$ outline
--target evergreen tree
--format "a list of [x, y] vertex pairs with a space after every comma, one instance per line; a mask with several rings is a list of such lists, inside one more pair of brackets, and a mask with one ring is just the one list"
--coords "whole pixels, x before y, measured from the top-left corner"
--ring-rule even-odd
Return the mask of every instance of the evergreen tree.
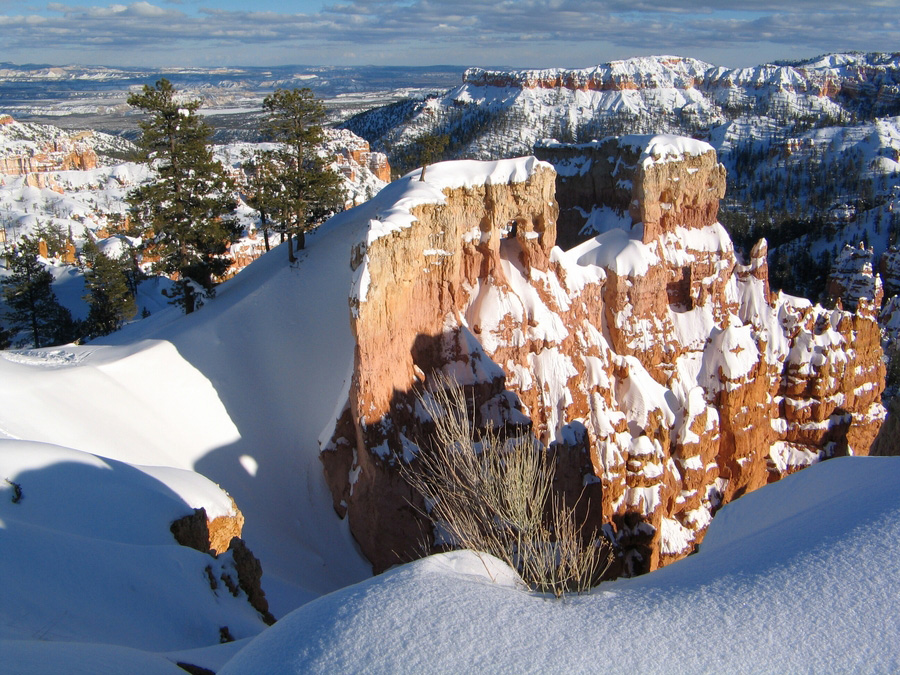
[[422, 171], [420, 175], [420, 180], [424, 182], [427, 166], [440, 160], [449, 143], [449, 137], [445, 134], [438, 135], [430, 134], [423, 134], [414, 139], [414, 146], [416, 155], [418, 162], [422, 167]]
[[176, 281], [171, 301], [180, 305], [189, 314], [202, 303], [202, 296], [213, 296], [216, 279], [226, 271], [231, 261], [225, 255], [228, 246], [239, 234], [239, 230], [229, 217], [236, 205], [232, 195], [234, 187], [220, 162], [213, 160], [210, 144], [211, 129], [196, 112], [201, 104], [198, 100], [181, 102], [176, 99], [176, 91], [168, 80], [160, 79], [153, 88], [145, 85], [141, 93], [131, 94], [128, 104], [150, 115], [141, 125], [142, 135], [138, 142], [143, 160], [149, 162], [156, 172], [156, 180], [133, 190], [128, 196], [133, 219], [151, 233], [150, 248], [160, 258], [154, 270], [173, 276]]
[[281, 144], [272, 157], [278, 168], [277, 187], [274, 191], [278, 195], [273, 212], [278, 222], [278, 230], [287, 236], [289, 261], [295, 262], [291, 236], [297, 234], [298, 250], [305, 247], [305, 233], [342, 208], [345, 198], [341, 177], [327, 167], [325, 160], [318, 155], [318, 147], [324, 140], [321, 125], [325, 118], [324, 104], [307, 88], [295, 90], [278, 89], [264, 99], [263, 106], [266, 116], [265, 130], [270, 139]]
[[245, 199], [248, 205], [260, 213], [260, 228], [263, 233], [266, 251], [270, 250], [269, 232], [271, 217], [278, 209], [281, 186], [278, 180], [279, 166], [275, 159], [272, 151], [256, 151], [242, 165], [247, 178], [246, 184], [247, 192]]
[[108, 334], [118, 329], [136, 314], [136, 305], [134, 296], [129, 286], [126, 274], [126, 266], [129, 261], [114, 260], [102, 253], [94, 242], [88, 237], [82, 251], [88, 266], [85, 270], [85, 284], [89, 294], [84, 298], [89, 305], [89, 312], [84, 330], [91, 338]]
[[38, 258], [39, 243], [23, 236], [17, 246], [7, 253], [7, 267], [10, 274], [2, 280], [4, 298], [8, 307], [7, 317], [13, 334], [25, 331], [30, 335], [32, 346], [39, 347], [70, 342], [76, 338], [77, 326], [68, 310], [60, 304], [51, 286], [53, 278], [49, 271], [43, 267]]

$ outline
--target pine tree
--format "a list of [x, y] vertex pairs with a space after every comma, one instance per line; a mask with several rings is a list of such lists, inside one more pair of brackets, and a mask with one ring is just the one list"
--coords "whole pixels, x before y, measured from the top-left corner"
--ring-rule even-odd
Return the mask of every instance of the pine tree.
[[278, 208], [281, 186], [278, 180], [279, 166], [275, 159], [273, 151], [256, 151], [241, 165], [247, 177], [246, 183], [247, 191], [245, 199], [248, 205], [260, 213], [260, 228], [263, 233], [266, 252], [270, 250], [269, 232], [272, 215], [277, 212]]
[[82, 250], [87, 264], [85, 271], [85, 285], [89, 293], [84, 299], [90, 306], [85, 328], [85, 332], [92, 338], [108, 334], [120, 328], [124, 322], [134, 317], [137, 310], [134, 295], [129, 287], [126, 271], [129, 260], [121, 261], [115, 260], [102, 253], [94, 242], [88, 237]]
[[2, 280], [4, 298], [8, 307], [6, 317], [13, 335], [25, 331], [29, 334], [34, 348], [70, 342], [76, 338], [78, 328], [69, 311], [60, 304], [51, 286], [53, 277], [38, 259], [39, 243], [23, 236], [18, 244], [7, 253], [7, 267], [10, 274]]
[[140, 124], [142, 135], [138, 142], [143, 160], [149, 162], [156, 172], [156, 181], [138, 187], [128, 195], [133, 219], [151, 233], [151, 250], [161, 257], [154, 270], [176, 277], [171, 301], [180, 305], [189, 314], [202, 303], [203, 296], [213, 296], [216, 279], [226, 271], [231, 261], [225, 255], [229, 243], [238, 237], [239, 229], [229, 217], [236, 205], [232, 195], [234, 187], [220, 162], [213, 160], [210, 144], [211, 129], [196, 112], [201, 104], [199, 100], [181, 102], [176, 99], [176, 92], [169, 81], [161, 78], [154, 87], [145, 85], [141, 93], [131, 94], [128, 104], [148, 114], [149, 118]]
[[298, 250], [305, 247], [305, 233], [342, 208], [345, 198], [341, 177], [327, 167], [325, 160], [318, 155], [318, 148], [324, 139], [321, 126], [325, 118], [324, 104], [307, 88], [291, 90], [279, 89], [264, 99], [263, 106], [266, 116], [265, 131], [270, 139], [281, 144], [272, 154], [279, 170], [276, 178], [280, 188], [274, 190], [278, 195], [273, 214], [278, 222], [278, 230], [287, 236], [289, 261], [295, 261], [291, 237], [296, 233]]

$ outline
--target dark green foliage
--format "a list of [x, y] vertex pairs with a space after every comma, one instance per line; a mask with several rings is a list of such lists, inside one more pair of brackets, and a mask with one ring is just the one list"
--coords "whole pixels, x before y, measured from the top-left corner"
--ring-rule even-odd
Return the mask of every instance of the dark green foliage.
[[[824, 296], [830, 270], [831, 259], [827, 256], [821, 257], [817, 260], [811, 255], [808, 248], [796, 247], [782, 247], [770, 254], [769, 278], [771, 287], [775, 290], [782, 290], [789, 294], [807, 298], [817, 302], [827, 300]], [[831, 299], [830, 304], [835, 300]]]
[[0, 326], [0, 350], [8, 349], [11, 345], [11, 341], [12, 337], [11, 333], [2, 326]]
[[84, 299], [89, 305], [89, 313], [86, 321], [85, 332], [90, 338], [108, 334], [120, 328], [124, 322], [134, 317], [137, 310], [133, 291], [129, 285], [127, 273], [130, 267], [131, 261], [127, 259], [123, 261], [112, 259], [100, 252], [95, 243], [88, 237], [83, 248], [83, 253], [87, 266], [84, 273], [86, 289], [90, 292]]
[[769, 245], [769, 277], [772, 288], [817, 301], [827, 300], [824, 295], [833, 256], [826, 253], [815, 259], [807, 248], [796, 243], [804, 235], [826, 231], [827, 226], [823, 218], [785, 218], [775, 221], [769, 216], [751, 211], [719, 211], [719, 220], [729, 233], [737, 250], [741, 251], [745, 261], [754, 244], [764, 237]]
[[247, 191], [244, 197], [246, 203], [260, 213], [260, 224], [264, 237], [266, 251], [270, 251], [269, 231], [273, 214], [278, 213], [278, 202], [280, 194], [280, 184], [278, 180], [279, 166], [272, 151], [256, 151], [242, 165], [247, 178], [246, 183]]
[[[60, 305], [51, 286], [53, 277], [38, 260], [38, 242], [23, 236], [17, 246], [7, 253], [6, 260], [10, 274], [2, 280], [4, 298], [9, 308], [6, 317], [13, 335], [25, 331], [29, 336], [31, 345], [39, 347], [70, 342], [76, 338], [78, 327], [67, 308]], [[30, 344], [28, 339], [21, 344]]]
[[421, 109], [422, 99], [404, 99], [378, 108], [371, 109], [357, 114], [342, 122], [341, 127], [349, 130], [373, 144], [379, 142], [393, 129], [409, 121]]
[[325, 119], [325, 107], [308, 88], [296, 89], [278, 89], [264, 99], [263, 106], [266, 116], [264, 130], [268, 138], [281, 144], [271, 155], [272, 167], [278, 172], [272, 176], [272, 192], [276, 195], [271, 206], [275, 229], [287, 237], [290, 262], [295, 260], [293, 249], [292, 236], [297, 235], [299, 250], [305, 247], [305, 233], [342, 208], [345, 198], [340, 176], [328, 168], [325, 160], [318, 155], [318, 148], [323, 140], [321, 124]]
[[239, 230], [229, 217], [234, 210], [233, 185], [220, 162], [213, 159], [209, 141], [212, 130], [197, 113], [201, 101], [176, 101], [176, 92], [168, 80], [162, 79], [153, 87], [145, 85], [141, 93], [131, 94], [128, 104], [150, 115], [140, 124], [142, 135], [138, 142], [143, 160], [151, 163], [156, 172], [156, 181], [134, 189], [129, 196], [132, 218], [143, 228], [150, 231], [150, 248], [160, 259], [154, 270], [177, 277], [171, 299], [189, 313], [202, 303], [203, 296], [213, 296], [216, 279], [225, 273], [231, 261], [225, 255], [229, 243], [237, 238]]
[[441, 160], [450, 140], [449, 136], [445, 134], [436, 135], [428, 134], [423, 134], [416, 138], [414, 144], [414, 153], [418, 160], [418, 164], [422, 167], [422, 172], [419, 179], [424, 181], [426, 170], [428, 165]]

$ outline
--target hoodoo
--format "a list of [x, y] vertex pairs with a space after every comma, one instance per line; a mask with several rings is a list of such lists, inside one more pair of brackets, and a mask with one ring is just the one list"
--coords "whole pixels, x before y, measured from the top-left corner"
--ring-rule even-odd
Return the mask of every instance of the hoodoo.
[[[820, 460], [845, 454], [865, 454], [885, 415], [879, 399], [885, 379], [878, 325], [869, 313], [832, 310], [769, 289], [765, 241], [758, 243], [746, 264], [737, 259], [729, 237], [716, 218], [726, 176], [709, 144], [673, 136], [629, 136], [581, 146], [553, 146], [540, 150], [546, 162], [531, 158], [493, 162], [452, 162], [429, 167], [424, 183], [414, 173], [402, 179], [393, 206], [382, 209], [351, 256], [356, 281], [350, 302], [356, 351], [345, 409], [321, 453], [335, 505], [377, 571], [412, 556], [423, 532], [396, 464], [413, 459], [426, 431], [415, 396], [431, 373], [442, 370], [468, 388], [477, 425], [528, 428], [555, 453], [559, 489], [588, 495], [592, 513], [616, 547], [621, 572], [646, 572], [689, 554], [700, 541], [715, 511], [730, 500]], [[556, 246], [558, 225], [570, 247], [580, 238], [572, 207], [583, 213], [603, 208], [620, 224], [565, 251]]]

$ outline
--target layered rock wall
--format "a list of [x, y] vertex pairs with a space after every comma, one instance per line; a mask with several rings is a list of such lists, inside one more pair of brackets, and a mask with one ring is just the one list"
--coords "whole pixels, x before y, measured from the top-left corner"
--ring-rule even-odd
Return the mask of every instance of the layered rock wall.
[[590, 497], [592, 522], [600, 523], [618, 550], [618, 572], [644, 572], [688, 554], [701, 539], [715, 510], [730, 500], [821, 459], [842, 454], [866, 452], [885, 415], [879, 397], [885, 382], [877, 324], [869, 314], [830, 310], [770, 290], [764, 241], [755, 247], [746, 265], [737, 260], [726, 232], [716, 221], [718, 202], [724, 192], [724, 173], [708, 145], [674, 137], [630, 137], [589, 148], [587, 159], [577, 159], [578, 149], [557, 148], [572, 165], [596, 160], [613, 174], [612, 179], [586, 178], [597, 208], [619, 209], [632, 227], [611, 230], [566, 251], [554, 246], [557, 210], [553, 189], [554, 173], [546, 164], [520, 159], [508, 164], [449, 163], [430, 167], [424, 184], [409, 176], [394, 205], [384, 209], [352, 256], [358, 282], [351, 301], [357, 347], [348, 401], [322, 456], [337, 512], [349, 518], [351, 531], [377, 570], [416, 554], [416, 543], [432, 532], [416, 512], [416, 500], [397, 473], [397, 464], [413, 460], [430, 433], [415, 398], [437, 369], [465, 384], [476, 425], [529, 430], [554, 452], [560, 491]]

